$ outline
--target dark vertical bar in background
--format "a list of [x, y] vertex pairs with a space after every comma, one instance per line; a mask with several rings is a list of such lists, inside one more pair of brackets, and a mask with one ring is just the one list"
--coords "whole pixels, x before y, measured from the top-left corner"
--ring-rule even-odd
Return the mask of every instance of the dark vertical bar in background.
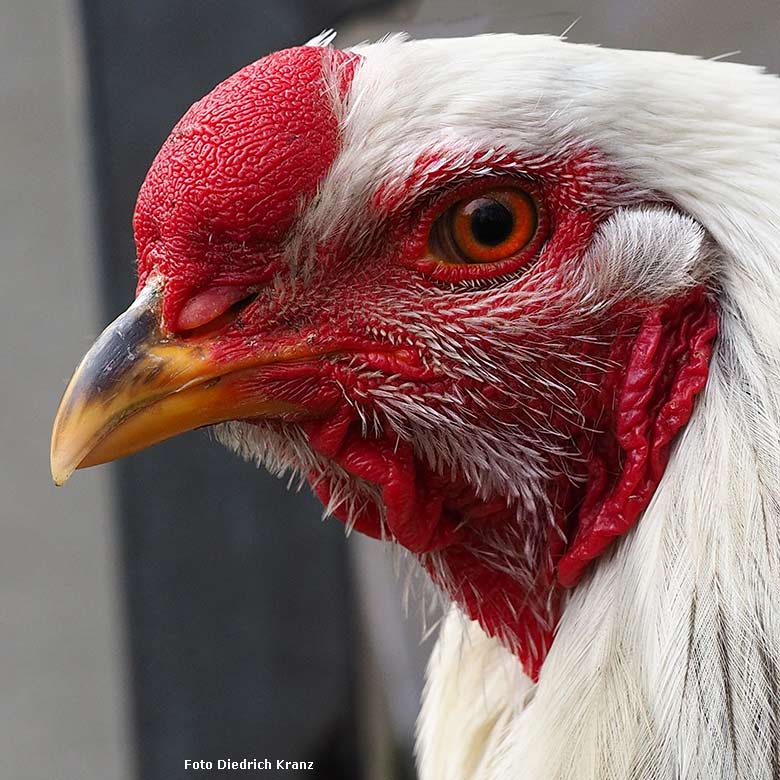
[[[138, 764], [143, 780], [188, 778], [183, 759], [282, 758], [317, 761], [316, 778], [346, 780], [361, 776], [353, 708], [356, 637], [351, 586], [341, 526], [333, 521], [322, 525], [315, 520], [321, 510], [307, 492], [289, 495], [281, 483], [233, 457], [199, 431], [123, 461], [117, 466], [119, 516]], [[127, 305], [134, 293], [134, 248], [130, 223], [135, 196], [151, 160], [174, 123], [191, 103], [241, 66], [272, 50], [298, 44], [364, 4], [357, 0], [300, 1], [82, 0], [89, 71], [95, 172], [106, 316], [112, 318]]]

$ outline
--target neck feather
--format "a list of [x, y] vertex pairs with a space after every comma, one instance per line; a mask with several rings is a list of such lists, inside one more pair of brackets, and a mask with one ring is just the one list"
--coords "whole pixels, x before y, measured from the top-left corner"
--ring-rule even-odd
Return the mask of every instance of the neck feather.
[[[707, 386], [684, 433], [679, 438], [663, 480], [638, 526], [613, 548], [569, 597], [553, 645], [531, 700], [525, 682], [484, 704], [487, 718], [499, 726], [471, 732], [478, 746], [490, 745], [477, 778], [511, 777], [521, 766], [526, 776], [557, 780], [590, 780], [631, 777], [641, 780], [707, 780], [714, 777], [774, 778], [780, 776], [780, 411], [780, 323], [774, 308], [761, 304], [772, 296], [747, 298], [726, 288], [721, 297], [721, 329]], [[506, 692], [513, 661], [510, 655], [490, 647], [472, 624], [466, 642], [456, 628], [444, 633], [441, 652], [434, 658], [421, 731], [442, 714], [435, 692], [437, 677], [462, 677], [455, 664], [441, 661], [460, 642], [460, 662], [480, 667], [488, 692], [494, 684]], [[432, 767], [438, 759], [426, 745], [427, 761]], [[466, 738], [461, 744], [479, 753]]]

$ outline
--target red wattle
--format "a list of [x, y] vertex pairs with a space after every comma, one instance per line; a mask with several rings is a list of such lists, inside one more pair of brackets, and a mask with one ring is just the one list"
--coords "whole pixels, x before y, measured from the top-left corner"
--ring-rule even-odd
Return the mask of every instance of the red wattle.
[[[543, 525], [545, 537], [539, 538], [539, 518], [518, 514], [501, 496], [482, 500], [471, 486], [449, 475], [435, 474], [415, 457], [411, 445], [387, 431], [382, 437], [364, 437], [353, 410], [347, 406], [330, 420], [305, 424], [312, 446], [354, 477], [377, 487], [381, 494], [381, 509], [370, 500], [351, 519], [356, 529], [374, 537], [394, 540], [419, 556], [432, 577], [489, 635], [498, 637], [517, 653], [527, 673], [535, 680], [553, 640], [564, 586], [575, 585], [588, 563], [600, 555], [612, 541], [633, 526], [649, 502], [663, 474], [673, 438], [691, 417], [695, 396], [704, 388], [717, 321], [712, 301], [699, 289], [654, 308], [638, 326], [629, 320], [622, 323], [624, 332], [614, 339], [608, 363], [616, 368], [603, 374], [600, 394], [582, 406], [589, 416], [580, 432], [571, 431], [588, 462], [583, 486], [563, 474], [549, 486], [548, 500], [556, 515], [555, 523]], [[530, 588], [508, 570], [527, 555], [523, 540], [533, 534], [543, 549], [531, 561]], [[318, 479], [314, 491], [327, 504], [334, 488], [328, 478]], [[335, 515], [347, 521], [345, 505], [334, 507]], [[489, 540], [493, 533], [504, 533], [505, 544]], [[585, 433], [601, 428], [599, 435]]]
[[[392, 435], [382, 438], [364, 439], [354, 420], [354, 412], [346, 408], [330, 420], [309, 423], [304, 426], [313, 449], [331, 459], [350, 475], [381, 489], [383, 513], [372, 503], [368, 504], [351, 520], [357, 529], [377, 538], [390, 538], [417, 554], [430, 552], [452, 543], [457, 536], [451, 519], [444, 510], [444, 495], [432, 480], [420, 479], [420, 471], [425, 476], [426, 471], [416, 459], [410, 444]], [[313, 478], [315, 493], [326, 503], [332, 498], [333, 486], [328, 478], [319, 479]], [[344, 514], [346, 506], [334, 507], [335, 514], [343, 520], [350, 520]]]

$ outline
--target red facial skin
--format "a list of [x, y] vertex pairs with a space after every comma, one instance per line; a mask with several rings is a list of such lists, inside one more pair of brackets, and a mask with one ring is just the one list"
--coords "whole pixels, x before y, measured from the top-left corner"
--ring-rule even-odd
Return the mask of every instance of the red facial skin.
[[339, 127], [324, 93], [323, 62], [332, 60], [343, 69], [344, 79], [352, 72], [348, 55], [312, 47], [285, 50], [247, 66], [192, 106], [176, 125], [154, 161], [140, 191], [133, 220], [138, 255], [139, 291], [153, 270], [168, 280], [163, 312], [166, 323], [176, 329], [176, 317], [187, 301], [199, 291], [220, 286], [258, 287], [268, 282], [280, 265], [280, 244], [292, 226], [301, 204], [308, 202], [339, 151]]
[[[637, 521], [664, 472], [671, 440], [690, 417], [694, 398], [704, 385], [716, 320], [709, 300], [701, 288], [663, 304], [627, 301], [587, 322], [569, 316], [565, 294], [572, 263], [585, 254], [594, 231], [615, 206], [616, 176], [593, 154], [544, 161], [502, 160], [474, 163], [479, 175], [438, 165], [434, 175], [425, 156], [405, 192], [379, 193], [372, 206], [382, 221], [382, 234], [369, 246], [354, 247], [336, 235], [317, 246], [316, 268], [303, 278], [284, 256], [285, 243], [340, 150], [339, 130], [325, 87], [323, 68], [341, 67], [338, 89], [347, 90], [356, 62], [352, 55], [316, 48], [297, 48], [271, 55], [231, 77], [186, 113], [155, 160], [140, 193], [134, 222], [139, 260], [139, 289], [153, 273], [164, 279], [164, 322], [170, 330], [195, 339], [211, 327], [214, 361], [228, 363], [256, 352], [297, 350], [303, 359], [249, 371], [239, 392], [268, 395], [307, 409], [298, 419], [314, 451], [382, 493], [382, 507], [369, 503], [350, 520], [362, 532], [396, 541], [418, 555], [431, 574], [487, 633], [501, 637], [519, 656], [528, 674], [536, 678], [552, 639], [563, 587], [576, 584], [588, 563]], [[541, 454], [545, 514], [519, 512], [500, 495], [483, 498], [462, 473], [433, 470], [412, 441], [396, 434], [377, 399], [382, 392], [405, 394], [434, 413], [447, 411], [445, 398], [459, 397], [458, 414], [490, 431], [516, 429], [519, 441], [550, 441]], [[426, 241], [431, 222], [455, 201], [491, 186], [520, 186], [533, 196], [539, 208], [538, 232], [525, 249], [504, 261], [483, 265], [446, 265], [428, 255]], [[491, 289], [525, 295], [528, 304], [502, 316], [536, 322], [513, 346], [531, 362], [514, 364], [477, 332], [470, 335], [452, 301], [476, 281], [485, 287], [472, 293], [473, 312], [490, 316], [497, 300], [486, 300]], [[462, 373], [458, 352], [483, 354], [498, 375], [494, 381]], [[497, 551], [533, 566], [533, 586], [524, 585], [494, 561]], [[256, 296], [238, 313], [213, 319], [250, 292]], [[331, 499], [332, 482], [320, 478], [313, 487], [323, 501]], [[571, 457], [549, 454], [562, 441]], [[366, 430], [362, 419], [377, 420], [378, 430]], [[445, 338], [457, 349], [438, 349]]]

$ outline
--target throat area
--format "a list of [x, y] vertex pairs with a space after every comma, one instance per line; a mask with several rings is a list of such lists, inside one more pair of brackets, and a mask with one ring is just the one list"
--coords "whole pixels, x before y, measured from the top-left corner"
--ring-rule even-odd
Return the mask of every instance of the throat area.
[[375, 431], [369, 436], [354, 409], [346, 408], [333, 418], [303, 424], [311, 448], [330, 467], [312, 470], [308, 476], [315, 493], [332, 514], [351, 528], [378, 539], [395, 542], [415, 554], [435, 584], [490, 636], [496, 637], [518, 657], [526, 673], [535, 680], [552, 642], [563, 593], [556, 577], [556, 566], [566, 551], [575, 512], [584, 497], [585, 468], [579, 476], [570, 473], [548, 480], [532, 498], [484, 493], [456, 471], [435, 471], [409, 443], [392, 430]]
[[[626, 328], [610, 345], [607, 366], [597, 383], [581, 383], [571, 414], [555, 415], [561, 404], [554, 398], [548, 399], [547, 434], [556, 433], [555, 446], [513, 406], [511, 429], [498, 428], [497, 414], [487, 414], [471, 437], [448, 449], [459, 452], [462, 461], [439, 459], [436, 469], [423, 433], [400, 435], [392, 425], [375, 420], [372, 431], [355, 407], [346, 403], [330, 417], [301, 424], [312, 450], [331, 467], [312, 470], [309, 481], [332, 514], [364, 534], [400, 544], [416, 556], [438, 586], [473, 619], [519, 657], [527, 674], [536, 680], [551, 645], [566, 588], [576, 585], [587, 567], [636, 524], [664, 475], [674, 437], [690, 419], [695, 398], [705, 385], [717, 320], [711, 303], [701, 288], [651, 309], [638, 325]], [[501, 453], [485, 445], [489, 430], [506, 458], [514, 462], [513, 476], [495, 480], [493, 472], [501, 471]], [[483, 451], [481, 470], [462, 468], [472, 449]]]

